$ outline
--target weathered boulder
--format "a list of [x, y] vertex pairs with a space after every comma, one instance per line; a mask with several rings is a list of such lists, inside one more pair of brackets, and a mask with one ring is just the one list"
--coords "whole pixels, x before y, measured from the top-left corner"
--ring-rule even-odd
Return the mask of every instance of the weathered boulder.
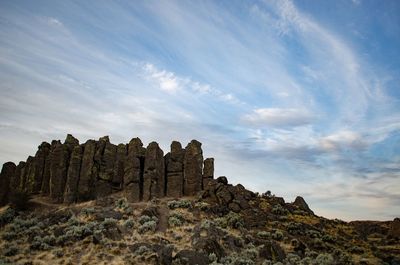
[[77, 145], [78, 146], [74, 146], [71, 156], [68, 169], [64, 195], [64, 202], [67, 203], [72, 203], [76, 201], [77, 197], [77, 193], [80, 173], [82, 159], [83, 151], [83, 146]]
[[53, 150], [50, 155], [50, 197], [56, 202], [63, 202], [63, 196], [67, 174], [70, 155], [69, 152], [68, 147], [58, 142]]
[[281, 246], [273, 241], [269, 241], [264, 244], [264, 245], [259, 251], [259, 256], [264, 259], [270, 260], [274, 262], [278, 262], [283, 261], [286, 257], [284, 250], [280, 247]]
[[38, 148], [38, 150], [35, 155], [30, 165], [26, 180], [26, 190], [30, 193], [36, 193], [40, 192], [42, 184], [43, 174], [45, 165], [45, 161], [50, 152], [50, 144], [46, 142], [43, 142]]
[[293, 201], [293, 205], [298, 207], [300, 209], [304, 211], [313, 215], [314, 215], [314, 212], [310, 209], [308, 205], [305, 201], [301, 196], [297, 196], [294, 202]]
[[190, 196], [195, 194], [202, 189], [202, 178], [203, 156], [201, 147], [201, 143], [196, 140], [192, 140], [185, 148], [184, 164], [184, 195], [188, 195]]
[[165, 173], [164, 156], [162, 151], [159, 146], [157, 142], [151, 142], [146, 149], [144, 169], [143, 182], [143, 200], [149, 200], [153, 198], [160, 198], [164, 196]]
[[124, 166], [127, 154], [127, 146], [124, 144], [119, 144], [117, 147], [113, 172], [112, 185], [114, 189], [121, 190], [122, 188], [123, 181], [124, 175]]
[[184, 150], [179, 142], [173, 141], [171, 144], [171, 152], [165, 156], [166, 170], [166, 196], [171, 197], [181, 197], [183, 194], [183, 163], [185, 150]]
[[203, 189], [206, 185], [207, 187], [208, 182], [214, 178], [214, 158], [207, 158], [204, 160], [203, 175]]
[[13, 162], [6, 162], [5, 164], [4, 162], [0, 175], [0, 206], [2, 206], [8, 203], [8, 197], [9, 193], [10, 181], [14, 174], [15, 174], [16, 166]]
[[130, 142], [128, 146], [128, 153], [125, 160], [124, 165], [124, 179], [123, 177], [124, 194], [129, 202], [137, 202], [141, 200], [143, 195], [143, 185], [144, 163], [144, 157], [146, 151], [140, 139], [138, 138], [133, 138]]
[[208, 255], [205, 254], [205, 253], [192, 250], [185, 250], [187, 249], [179, 251], [174, 257], [174, 261], [178, 264], [187, 265], [197, 264], [198, 265], [207, 265], [209, 264], [209, 260]]
[[95, 184], [97, 171], [94, 168], [94, 157], [96, 149], [96, 141], [92, 140], [88, 140], [84, 145], [84, 149], [82, 158], [78, 188], [77, 199], [79, 201], [83, 201], [95, 198], [94, 189]]

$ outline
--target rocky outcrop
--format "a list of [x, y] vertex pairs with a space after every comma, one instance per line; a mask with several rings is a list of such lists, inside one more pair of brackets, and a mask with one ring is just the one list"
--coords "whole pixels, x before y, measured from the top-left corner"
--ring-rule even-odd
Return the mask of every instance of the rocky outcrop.
[[[5, 172], [2, 180], [4, 184], [1, 188], [1, 198], [6, 204], [8, 194], [15, 191], [24, 192], [28, 194], [39, 194], [50, 197], [54, 202], [74, 203], [104, 197], [114, 192], [122, 191], [129, 202], [137, 202], [166, 196], [176, 198], [195, 195], [214, 178], [214, 158], [208, 158], [203, 161], [203, 154], [200, 142], [193, 140], [183, 149], [181, 144], [175, 140], [171, 144], [171, 150], [165, 156], [163, 151], [156, 142], [151, 142], [146, 149], [139, 138], [134, 138], [127, 144], [113, 145], [107, 136], [102, 137], [98, 140], [89, 140], [80, 145], [78, 140], [69, 133], [64, 142], [55, 139], [50, 143], [44, 142], [39, 146], [35, 156], [29, 156], [26, 162], [20, 162], [15, 168], [13, 174], [9, 173], [9, 164], [5, 164]], [[229, 195], [219, 191], [218, 198], [226, 197], [225, 201], [230, 201]]]
[[389, 231], [388, 233], [389, 235], [390, 236], [394, 238], [399, 238], [400, 240], [400, 218], [396, 218], [391, 222]]
[[183, 167], [185, 151], [182, 147], [180, 143], [176, 141], [171, 142], [171, 151], [165, 156], [166, 170], [166, 197], [181, 197], [183, 194], [183, 190], [184, 180], [183, 176], [184, 172], [183, 171], [184, 167]]
[[156, 142], [151, 142], [146, 149], [145, 158], [144, 170], [143, 181], [143, 200], [149, 200], [153, 198], [160, 198], [164, 196], [165, 171], [164, 156], [163, 152], [160, 148]]
[[201, 147], [201, 143], [196, 140], [192, 140], [185, 148], [184, 165], [184, 195], [190, 196], [195, 194], [202, 189], [202, 178], [203, 156]]
[[0, 175], [0, 206], [1, 206], [5, 205], [8, 201], [8, 200], [10, 181], [14, 174], [16, 169], [16, 165], [12, 162], [8, 162], [3, 165]]
[[299, 209], [311, 214], [314, 214], [312, 210], [309, 207], [305, 200], [301, 196], [297, 196], [294, 202], [293, 201], [293, 205], [298, 207]]

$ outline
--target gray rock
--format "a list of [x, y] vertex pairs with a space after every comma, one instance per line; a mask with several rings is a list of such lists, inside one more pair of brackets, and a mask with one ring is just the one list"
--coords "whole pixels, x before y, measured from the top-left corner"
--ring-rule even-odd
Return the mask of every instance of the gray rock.
[[305, 200], [300, 196], [297, 196], [294, 202], [293, 201], [293, 205], [297, 206], [300, 209], [304, 211], [313, 215], [314, 215], [314, 213], [309, 207]]
[[15, 172], [10, 181], [10, 191], [13, 192], [18, 192], [22, 191], [21, 183], [21, 179], [22, 179], [25, 173], [25, 170], [26, 162], [21, 161], [16, 167], [16, 168]]
[[208, 182], [214, 178], [214, 158], [207, 158], [204, 160], [203, 177], [203, 188], [207, 186]]
[[44, 169], [45, 165], [45, 161], [50, 152], [50, 144], [46, 142], [43, 142], [38, 148], [38, 150], [35, 155], [31, 162], [28, 173], [26, 179], [26, 187], [25, 187], [28, 192], [33, 194], [38, 193], [41, 191], [42, 182]]
[[113, 188], [120, 190], [122, 189], [123, 180], [124, 176], [124, 167], [127, 154], [127, 146], [124, 144], [119, 144], [117, 147], [113, 172], [113, 176], [112, 180]]

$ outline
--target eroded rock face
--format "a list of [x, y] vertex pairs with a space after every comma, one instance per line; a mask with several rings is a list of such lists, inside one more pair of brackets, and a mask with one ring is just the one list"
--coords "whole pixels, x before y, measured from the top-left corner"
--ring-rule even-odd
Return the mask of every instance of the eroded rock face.
[[68, 168], [70, 156], [69, 150], [67, 146], [62, 144], [59, 141], [55, 146], [54, 150], [50, 154], [50, 197], [56, 202], [62, 202], [67, 175]]
[[31, 161], [29, 165], [29, 169], [27, 173], [25, 189], [30, 193], [34, 194], [40, 192], [42, 184], [44, 169], [45, 165], [45, 161], [50, 152], [50, 144], [46, 142], [43, 142], [38, 148], [38, 150], [35, 155]]
[[203, 156], [201, 147], [201, 143], [196, 140], [192, 140], [185, 148], [184, 164], [184, 195], [192, 196], [202, 189], [202, 178]]
[[66, 182], [64, 196], [64, 202], [67, 203], [72, 203], [76, 201], [77, 200], [77, 196], [79, 180], [83, 151], [83, 146], [78, 145], [73, 148], [69, 164]]
[[164, 196], [165, 172], [164, 155], [157, 142], [151, 142], [146, 149], [144, 169], [143, 184], [143, 200], [147, 201], [153, 198], [160, 198]]
[[400, 218], [395, 218], [391, 223], [389, 231], [389, 235], [394, 238], [400, 238]]
[[16, 169], [16, 165], [12, 162], [6, 162], [5, 164], [4, 162], [0, 175], [0, 206], [1, 206], [5, 205], [8, 201], [8, 197], [9, 191], [10, 181], [14, 174]]
[[83, 201], [93, 199], [95, 196], [94, 191], [94, 187], [96, 179], [96, 174], [97, 172], [94, 167], [94, 157], [96, 150], [96, 141], [92, 140], [88, 140], [84, 145], [84, 149], [82, 158], [78, 188], [77, 199], [79, 201]]
[[[37, 194], [48, 195], [56, 202], [74, 203], [103, 197], [117, 191], [123, 191], [129, 202], [137, 202], [166, 196], [178, 198], [184, 195], [194, 196], [214, 178], [214, 158], [208, 158], [204, 161], [200, 142], [192, 140], [184, 150], [179, 142], [173, 141], [171, 145], [171, 150], [166, 156], [155, 141], [150, 143], [146, 149], [139, 138], [133, 138], [129, 144], [123, 144], [115, 145], [111, 143], [108, 136], [101, 137], [98, 141], [90, 140], [80, 146], [78, 139], [68, 134], [64, 142], [53, 140], [51, 144], [43, 142], [34, 156], [29, 156], [26, 162], [20, 162], [15, 171], [7, 180], [7, 187], [2, 189], [4, 194], [14, 191], [26, 192], [30, 194]], [[232, 191], [226, 190], [219, 190], [214, 194], [218, 200], [231, 203], [232, 198]], [[216, 182], [221, 182], [221, 178]]]
[[124, 165], [124, 179], [123, 177], [124, 194], [129, 202], [137, 202], [142, 199], [143, 185], [144, 159], [146, 151], [140, 139], [138, 138], [133, 138], [130, 142], [128, 146], [128, 153], [125, 160]]
[[166, 197], [181, 197], [183, 194], [183, 185], [184, 181], [183, 176], [183, 167], [185, 150], [184, 150], [179, 142], [173, 141], [171, 144], [171, 152], [165, 156], [166, 170], [166, 183], [167, 181], [166, 190]]

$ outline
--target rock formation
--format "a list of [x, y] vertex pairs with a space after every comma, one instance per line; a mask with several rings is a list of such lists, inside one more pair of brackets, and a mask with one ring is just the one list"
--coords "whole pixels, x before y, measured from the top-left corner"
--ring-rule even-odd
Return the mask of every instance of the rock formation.
[[181, 197], [183, 194], [183, 186], [184, 182], [183, 171], [184, 167], [183, 167], [185, 151], [182, 147], [180, 143], [174, 140], [171, 144], [171, 151], [165, 156], [166, 170], [166, 197]]
[[102, 137], [97, 141], [89, 140], [80, 145], [78, 140], [68, 133], [64, 142], [55, 139], [50, 143], [44, 142], [39, 146], [35, 156], [29, 156], [26, 162], [21, 161], [17, 167], [13, 162], [8, 162], [3, 165], [0, 181], [0, 203], [5, 204], [8, 200], [8, 195], [14, 192], [24, 192], [30, 194], [39, 194], [50, 197], [54, 202], [74, 203], [103, 197], [117, 191], [122, 191], [129, 202], [137, 202], [166, 196], [176, 198], [195, 195], [214, 178], [214, 158], [208, 158], [203, 161], [203, 154], [200, 141], [192, 140], [184, 150], [178, 141], [172, 142], [170, 151], [164, 157], [164, 153], [156, 142], [151, 142], [145, 149], [139, 138], [134, 138], [127, 144], [113, 145], [110, 141], [108, 136]]
[[201, 147], [201, 143], [196, 140], [192, 140], [185, 148], [184, 164], [184, 195], [190, 196], [195, 194], [202, 189], [202, 178], [203, 156]]
[[14, 174], [16, 169], [16, 165], [12, 162], [8, 162], [3, 165], [0, 175], [0, 206], [2, 206], [8, 202], [8, 196], [10, 191], [9, 187], [10, 185], [10, 180]]

